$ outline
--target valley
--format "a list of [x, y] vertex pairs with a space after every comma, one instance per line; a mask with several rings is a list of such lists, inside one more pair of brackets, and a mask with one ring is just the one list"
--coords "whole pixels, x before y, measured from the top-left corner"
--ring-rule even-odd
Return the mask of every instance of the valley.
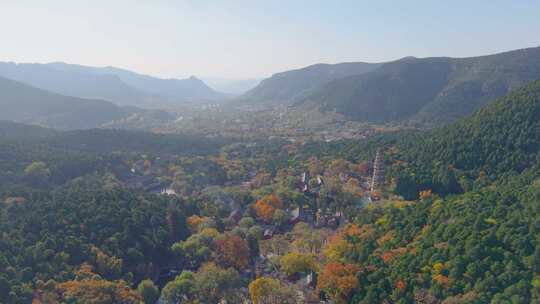
[[239, 140], [268, 139], [280, 139], [292, 142], [323, 141], [329, 142], [344, 139], [354, 139], [361, 140], [382, 132], [396, 130], [394, 126], [378, 125], [353, 121], [348, 120], [340, 114], [323, 113], [316, 109], [298, 108], [283, 105], [275, 106], [263, 106], [210, 104], [194, 107], [184, 107], [168, 111], [177, 118], [157, 127], [153, 131], [168, 133], [185, 132], [205, 136], [235, 138]]

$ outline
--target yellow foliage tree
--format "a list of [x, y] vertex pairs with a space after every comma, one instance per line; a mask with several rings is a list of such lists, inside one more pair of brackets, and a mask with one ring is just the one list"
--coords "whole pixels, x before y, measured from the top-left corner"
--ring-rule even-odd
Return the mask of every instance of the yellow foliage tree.
[[340, 235], [334, 235], [328, 239], [327, 243], [323, 250], [324, 255], [329, 262], [337, 262], [344, 261], [345, 253], [350, 252], [354, 247], [349, 243]]
[[280, 259], [281, 268], [286, 274], [290, 276], [297, 273], [305, 273], [311, 271], [316, 271], [318, 267], [317, 266], [316, 257], [312, 254], [306, 254], [293, 252], [285, 255]]
[[370, 240], [375, 238], [375, 229], [369, 225], [364, 225], [360, 227], [354, 224], [350, 224], [341, 229], [334, 235], [328, 238], [327, 243], [324, 248], [323, 252], [328, 262], [345, 262], [345, 258], [346, 254], [361, 245], [363, 241]]
[[326, 233], [321, 230], [314, 229], [307, 224], [308, 223], [300, 222], [294, 226], [292, 233], [293, 232], [294, 237], [293, 246], [297, 251], [305, 253], [318, 253], [323, 245]]
[[445, 269], [445, 265], [442, 263], [438, 262], [433, 265], [433, 273], [436, 274], [441, 274], [444, 269]]
[[293, 291], [281, 285], [280, 282], [275, 279], [268, 277], [262, 277], [253, 281], [249, 284], [248, 289], [253, 304], [291, 304], [296, 303], [296, 299], [295, 295]]

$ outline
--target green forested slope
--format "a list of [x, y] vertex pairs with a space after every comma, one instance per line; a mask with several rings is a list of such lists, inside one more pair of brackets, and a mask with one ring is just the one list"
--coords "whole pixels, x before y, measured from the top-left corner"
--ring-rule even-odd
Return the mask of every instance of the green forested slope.
[[373, 233], [363, 238], [347, 240], [352, 249], [343, 257], [343, 262], [359, 264], [366, 269], [358, 275], [360, 284], [351, 299], [350, 303], [378, 303], [386, 299], [396, 303], [417, 303], [422, 299], [428, 303], [535, 303], [540, 300], [540, 245], [538, 241], [540, 233], [540, 181], [537, 167], [535, 172], [529, 172], [498, 183], [493, 187], [441, 199], [435, 196], [428, 196], [410, 206], [400, 208], [392, 207], [376, 207], [365, 211], [355, 223], [364, 229], [372, 229]]
[[536, 303], [540, 300], [540, 146], [540, 82], [536, 82], [512, 93], [456, 124], [424, 134], [408, 135], [379, 142], [382, 146], [386, 145], [386, 160], [393, 165], [388, 174], [396, 183], [395, 192], [411, 199], [417, 198], [418, 192], [423, 191], [419, 199], [408, 204], [375, 204], [358, 214], [355, 224], [359, 233], [342, 237], [345, 243], [330, 244], [329, 250], [340, 263], [352, 263], [360, 266], [358, 287], [347, 300], [351, 303], [453, 303]]
[[303, 96], [309, 94], [312, 90], [333, 80], [353, 75], [359, 75], [376, 69], [382, 64], [357, 62], [350, 63], [330, 64], [317, 64], [300, 69], [282, 72], [275, 74], [271, 77], [263, 80], [259, 85], [242, 95], [240, 99], [247, 102], [260, 103], [290, 103]]
[[30, 303], [35, 296], [33, 287], [51, 280], [61, 282], [74, 279], [82, 263], [88, 263], [100, 277], [110, 280], [124, 280], [128, 282], [151, 276], [162, 266], [157, 261], [168, 262], [169, 247], [173, 242], [181, 239], [188, 234], [180, 202], [173, 202], [162, 196], [137, 194], [133, 192], [94, 178], [87, 178], [74, 181], [52, 192], [30, 191], [18, 192], [26, 198], [24, 203], [1, 203], [0, 208], [2, 238], [0, 240], [0, 303]]
[[337, 79], [315, 90], [303, 98], [303, 102], [318, 105], [324, 110], [336, 111], [345, 115], [352, 119], [374, 122], [408, 122], [435, 125], [454, 121], [469, 114], [497, 98], [532, 81], [540, 79], [540, 48], [531, 48], [486, 56], [466, 58], [407, 58], [387, 63], [375, 70], [364, 74]]
[[418, 190], [413, 184], [425, 188], [430, 188], [442, 194], [469, 190], [475, 181], [480, 184], [498, 179], [507, 174], [519, 173], [539, 162], [540, 140], [540, 81], [536, 81], [525, 87], [510, 94], [477, 112], [472, 116], [453, 125], [433, 131], [426, 135], [403, 137], [400, 144], [397, 158], [406, 163], [406, 168], [396, 168], [400, 175], [399, 182], [403, 182], [403, 190], [408, 192]]
[[[3, 121], [0, 121], [0, 190], [17, 185], [23, 187], [31, 186], [50, 187], [63, 183], [75, 177], [89, 174], [102, 173], [109, 171], [122, 175], [129, 171], [122, 159], [128, 158], [132, 154], [143, 154], [160, 155], [165, 157], [169, 155], [180, 155], [185, 156], [218, 154], [220, 148], [226, 144], [226, 139], [210, 139], [187, 135], [163, 135], [136, 131], [116, 130], [105, 130], [97, 129], [61, 132], [50, 129]], [[40, 171], [45, 171], [43, 176], [34, 176], [26, 171], [31, 164], [41, 162], [47, 166]]]
[[0, 107], [3, 109], [0, 113], [0, 119], [38, 124], [60, 129], [82, 129], [96, 127], [100, 126], [113, 120], [124, 118], [129, 116], [129, 112], [109, 102], [98, 100], [83, 99], [65, 96], [34, 88], [15, 81], [0, 77]]

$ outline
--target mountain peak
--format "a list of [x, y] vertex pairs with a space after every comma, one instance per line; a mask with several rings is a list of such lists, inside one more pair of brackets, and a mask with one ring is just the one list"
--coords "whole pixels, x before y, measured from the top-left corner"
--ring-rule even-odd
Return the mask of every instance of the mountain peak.
[[184, 79], [163, 79], [130, 71], [125, 69], [112, 67], [93, 67], [61, 62], [53, 62], [46, 64], [30, 64], [22, 63], [16, 64], [0, 63], [0, 75], [32, 86], [61, 94], [83, 98], [95, 98], [110, 101], [120, 105], [128, 105], [155, 108], [193, 101], [218, 100], [224, 96], [213, 90], [195, 76]]

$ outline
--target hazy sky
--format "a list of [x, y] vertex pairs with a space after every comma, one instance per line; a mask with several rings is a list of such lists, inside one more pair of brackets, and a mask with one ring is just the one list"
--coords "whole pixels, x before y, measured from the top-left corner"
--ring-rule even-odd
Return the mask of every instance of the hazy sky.
[[216, 76], [235, 78], [264, 77], [276, 72], [321, 62], [332, 63], [347, 61], [384, 61], [411, 55], [419, 57], [434, 56], [472, 56], [540, 45], [540, 0], [509, 0], [425, 1], [405, 0], [401, 1], [277, 0], [258, 1], [208, 0], [0, 0], [0, 61], [33, 62], [61, 61], [98, 66], [113, 65], [163, 77], [176, 77], [185, 75]]

